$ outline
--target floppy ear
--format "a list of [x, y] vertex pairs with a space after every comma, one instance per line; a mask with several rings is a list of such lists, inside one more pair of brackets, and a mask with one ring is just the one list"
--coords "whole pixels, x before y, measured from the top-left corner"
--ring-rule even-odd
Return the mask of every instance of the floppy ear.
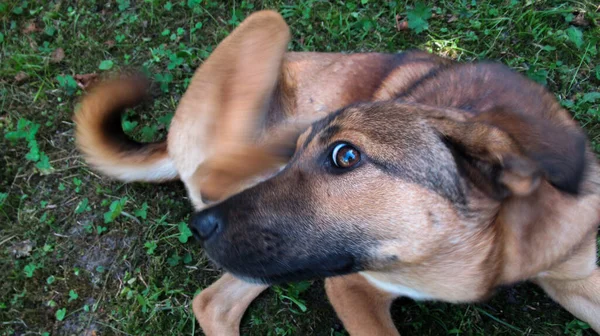
[[537, 118], [498, 108], [464, 120], [438, 116], [430, 119], [431, 124], [455, 149], [460, 162], [468, 176], [477, 186], [494, 198], [501, 199], [512, 195], [525, 196], [536, 190], [542, 178], [546, 180], [558, 189], [571, 194], [577, 194], [585, 166], [585, 136], [581, 133], [556, 124], [546, 119]]
[[[192, 177], [193, 182], [203, 196], [208, 183], [212, 189], [220, 189], [216, 185], [220, 181], [230, 181], [226, 184], [235, 183], [235, 179], [242, 176], [232, 175], [228, 177], [218, 176], [231, 171], [231, 167], [220, 168], [232, 161], [240, 160], [239, 155], [245, 151], [240, 148], [250, 151], [249, 146], [254, 143], [262, 126], [280, 76], [283, 60], [290, 37], [289, 27], [277, 12], [266, 10], [253, 13], [222, 41], [210, 56], [197, 71], [188, 91], [195, 93], [189, 98], [194, 101], [185, 105], [196, 114], [193, 119], [203, 118], [206, 122], [198, 132], [208, 131], [209, 135], [202, 135], [206, 140], [208, 157], [204, 159]], [[268, 154], [263, 149], [263, 156]], [[227, 185], [222, 190], [230, 189]]]
[[219, 146], [246, 141], [254, 136], [265, 115], [279, 77], [284, 56], [290, 37], [289, 28], [281, 16], [276, 12], [267, 10], [254, 13], [246, 19], [226, 38], [219, 45], [201, 67], [195, 77], [204, 84], [204, 88], [211, 92], [201, 92], [212, 105], [212, 109], [216, 115], [214, 119], [213, 145]]
[[194, 177], [198, 179], [197, 183], [201, 186], [201, 197], [204, 203], [221, 200], [238, 192], [252, 183], [256, 183], [261, 179], [268, 177], [268, 175], [276, 173], [293, 155], [296, 149], [296, 143], [299, 136], [310, 124], [313, 120], [307, 119], [294, 121], [280, 126], [266, 134], [267, 138], [259, 143], [244, 143], [232, 144], [218, 152], [199, 166]]

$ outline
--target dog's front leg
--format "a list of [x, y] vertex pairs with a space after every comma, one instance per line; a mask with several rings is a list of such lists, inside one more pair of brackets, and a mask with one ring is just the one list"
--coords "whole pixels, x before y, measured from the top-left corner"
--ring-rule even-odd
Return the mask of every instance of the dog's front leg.
[[269, 287], [268, 285], [256, 285], [245, 282], [234, 277], [230, 273], [225, 273], [220, 279], [205, 289], [194, 298], [192, 305], [194, 314], [200, 326], [205, 334], [209, 336], [224, 336], [239, 335], [239, 328], [241, 320], [250, 303], [261, 293]]
[[585, 278], [573, 280], [565, 279], [539, 278], [536, 281], [545, 291], [551, 297], [578, 318], [586, 322], [600, 335], [600, 269], [597, 268], [592, 274]]
[[353, 336], [376, 336], [399, 335], [399, 334], [393, 323], [390, 312], [390, 306], [395, 297], [376, 288], [367, 281], [364, 277], [359, 274], [350, 274], [352, 275], [328, 278], [325, 281], [325, 287], [329, 300], [343, 324], [346, 330]]

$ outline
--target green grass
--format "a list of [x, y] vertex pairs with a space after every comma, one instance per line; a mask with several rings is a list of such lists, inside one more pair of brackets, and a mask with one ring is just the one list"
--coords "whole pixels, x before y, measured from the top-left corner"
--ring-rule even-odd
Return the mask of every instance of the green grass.
[[[188, 239], [184, 224], [191, 209], [180, 182], [163, 185], [120, 184], [90, 172], [74, 147], [72, 113], [82, 92], [75, 75], [98, 73], [102, 75], [128, 68], [142, 68], [157, 81], [156, 100], [129, 112], [123, 127], [141, 141], [159, 139], [165, 135], [170, 118], [193, 72], [224, 37], [252, 11], [263, 8], [277, 8], [291, 25], [293, 36], [290, 49], [308, 51], [398, 51], [410, 48], [421, 48], [465, 61], [484, 58], [498, 60], [548, 86], [586, 129], [596, 149], [600, 153], [600, 57], [598, 53], [600, 15], [594, 0], [570, 1], [436, 1], [427, 6], [401, 1], [308, 1], [227, 2], [211, 0], [157, 1], [153, 0], [83, 1], [7, 1], [0, 2], [0, 335], [93, 335], [95, 330], [100, 335], [179, 335], [200, 334], [189, 306], [194, 294], [218, 278], [219, 274]], [[402, 334], [430, 335], [451, 334], [480, 335], [592, 335], [591, 331], [532, 285], [526, 284], [500, 290], [490, 302], [474, 305], [456, 305], [400, 300], [393, 305], [393, 317]], [[242, 333], [250, 335], [337, 335], [345, 333], [324, 295], [322, 280], [272, 288], [259, 297], [243, 320]]]

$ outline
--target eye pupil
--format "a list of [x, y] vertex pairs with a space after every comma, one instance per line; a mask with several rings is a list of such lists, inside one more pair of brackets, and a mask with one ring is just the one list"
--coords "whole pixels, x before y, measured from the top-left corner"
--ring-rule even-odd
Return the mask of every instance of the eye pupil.
[[360, 160], [360, 153], [355, 148], [347, 144], [343, 143], [337, 145], [334, 149], [332, 155], [333, 164], [339, 168], [349, 168], [357, 164]]
[[356, 157], [356, 154], [353, 149], [349, 149], [343, 153], [343, 156], [342, 161], [344, 164], [348, 164], [353, 161]]

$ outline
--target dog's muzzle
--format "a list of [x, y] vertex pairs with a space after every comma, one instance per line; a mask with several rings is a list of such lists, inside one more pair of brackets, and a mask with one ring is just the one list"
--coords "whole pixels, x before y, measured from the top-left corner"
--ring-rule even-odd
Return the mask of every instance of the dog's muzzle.
[[[193, 214], [188, 224], [193, 235], [200, 244], [207, 257], [218, 266], [238, 277], [271, 284], [306, 280], [346, 274], [362, 270], [360, 258], [364, 253], [356, 242], [361, 240], [348, 239], [349, 234], [330, 231], [324, 233], [313, 229], [308, 220], [280, 213], [276, 216], [271, 216], [271, 211], [258, 211], [238, 196]], [[299, 236], [305, 237], [304, 241], [298, 240]]]

